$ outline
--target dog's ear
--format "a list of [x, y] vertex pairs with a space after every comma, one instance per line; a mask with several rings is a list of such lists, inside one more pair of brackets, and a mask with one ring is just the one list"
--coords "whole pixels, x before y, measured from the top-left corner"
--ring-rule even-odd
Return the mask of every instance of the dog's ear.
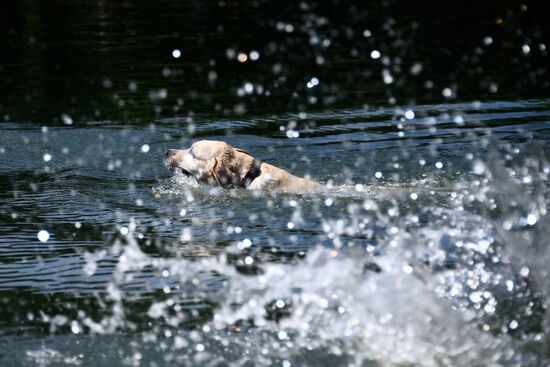
[[228, 187], [232, 186], [237, 187], [245, 187], [251, 182], [246, 182], [254, 179], [259, 171], [259, 163], [250, 155], [245, 150], [229, 147], [220, 154], [208, 161], [207, 170], [211, 175], [213, 183], [223, 187]]
[[259, 172], [259, 163], [251, 156], [243, 150], [230, 148], [212, 159], [208, 163], [208, 170], [211, 174], [213, 181], [220, 186], [225, 187], [233, 186], [236, 187], [246, 187], [250, 182], [251, 176], [256, 177]]
[[217, 183], [218, 185], [223, 187], [224, 186], [222, 183], [222, 178], [225, 177], [224, 173], [225, 173], [217, 158], [215, 157], [208, 161], [206, 169], [210, 173], [212, 181], [211, 184]]
[[259, 166], [254, 158], [249, 154], [245, 151], [241, 149], [234, 149], [232, 159], [229, 168], [235, 175], [239, 177], [240, 186], [245, 186], [245, 179], [248, 174]]

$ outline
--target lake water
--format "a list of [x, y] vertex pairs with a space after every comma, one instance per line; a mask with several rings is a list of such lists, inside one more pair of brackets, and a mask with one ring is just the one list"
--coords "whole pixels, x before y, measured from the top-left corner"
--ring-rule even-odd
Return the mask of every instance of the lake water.
[[[50, 7], [28, 3], [9, 6], [5, 16], [7, 57], [1, 61], [0, 140], [0, 366], [171, 366], [175, 365], [384, 366], [542, 366], [550, 364], [550, 316], [546, 309], [550, 300], [550, 219], [550, 104], [547, 73], [547, 26], [541, 20], [537, 1], [517, 7], [483, 5], [474, 13], [457, 4], [448, 9], [412, 7], [393, 1], [361, 6], [341, 3], [334, 12], [330, 6], [306, 1], [283, 10], [270, 3], [213, 2], [182, 4], [169, 1], [157, 4], [86, 2], [70, 10], [54, 1]], [[257, 158], [328, 185], [331, 189], [318, 194], [266, 193], [211, 188], [166, 170], [162, 162], [165, 149], [186, 147], [200, 139], [221, 140], [244, 149]]]

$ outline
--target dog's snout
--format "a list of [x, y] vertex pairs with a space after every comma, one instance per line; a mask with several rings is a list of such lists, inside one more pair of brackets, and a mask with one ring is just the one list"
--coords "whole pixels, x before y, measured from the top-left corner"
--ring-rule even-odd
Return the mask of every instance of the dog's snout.
[[170, 149], [168, 149], [165, 154], [165, 159], [167, 159], [173, 156], [176, 152], [174, 150]]

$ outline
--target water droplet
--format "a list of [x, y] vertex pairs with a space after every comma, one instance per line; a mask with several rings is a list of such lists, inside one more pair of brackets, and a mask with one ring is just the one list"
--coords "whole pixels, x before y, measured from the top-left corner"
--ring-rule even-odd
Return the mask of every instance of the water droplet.
[[382, 172], [378, 171], [375, 173], [375, 177], [379, 179], [382, 178], [383, 175]]
[[198, 343], [196, 346], [196, 350], [199, 352], [201, 352], [205, 350], [205, 346], [201, 343]]
[[61, 116], [62, 122], [66, 125], [71, 125], [73, 124], [73, 120], [70, 116], [66, 114], [62, 114]]
[[127, 235], [129, 231], [128, 228], [123, 226], [123, 227], [120, 228], [120, 233], [123, 235]]
[[519, 325], [517, 321], [516, 320], [512, 320], [509, 324], [509, 328], [512, 330], [516, 329]]
[[483, 293], [479, 291], [475, 292], [472, 292], [469, 297], [470, 300], [474, 303], [480, 303], [482, 300], [483, 299], [482, 296]]
[[71, 324], [71, 330], [73, 334], [79, 334], [81, 330], [80, 331], [80, 326], [78, 322], [76, 321], [72, 321]]
[[423, 68], [423, 67], [421, 63], [416, 63], [412, 65], [410, 69], [410, 73], [413, 75], [417, 75], [420, 74]]
[[37, 237], [41, 243], [42, 241], [43, 243], [48, 241], [50, 237], [50, 233], [46, 230], [40, 230], [37, 235]]
[[147, 144], [145, 144], [141, 146], [141, 151], [142, 153], [146, 153], [149, 152], [150, 148], [151, 147]]
[[181, 57], [181, 51], [178, 49], [174, 49], [172, 52], [172, 56], [177, 59]]
[[389, 84], [393, 83], [394, 79], [390, 72], [387, 70], [383, 70], [382, 75], [383, 73], [383, 80], [385, 84]]
[[529, 276], [530, 270], [528, 267], [524, 266], [520, 269], [520, 273], [522, 277], [526, 277]]
[[510, 280], [507, 280], [506, 283], [507, 290], [510, 292], [513, 291], [514, 287], [514, 282]]
[[411, 193], [410, 196], [410, 197], [412, 200], [416, 200], [418, 197], [419, 196], [415, 193]]
[[280, 340], [284, 340], [287, 339], [288, 335], [285, 331], [279, 331], [278, 333], [278, 337]]
[[248, 56], [244, 53], [240, 53], [237, 57], [238, 61], [242, 63], [246, 62], [248, 60]]
[[452, 91], [450, 88], [444, 88], [442, 91], [442, 95], [447, 98], [451, 97], [453, 92]]
[[52, 158], [52, 155], [48, 154], [50, 153], [46, 153], [43, 155], [43, 159], [45, 162], [49, 162]]
[[507, 231], [512, 229], [513, 225], [512, 221], [508, 220], [505, 220], [502, 224], [502, 228]]
[[477, 175], [481, 175], [483, 174], [485, 170], [485, 166], [481, 161], [477, 160], [473, 163], [473, 172]]
[[377, 50], [373, 50], [370, 55], [371, 58], [374, 59], [379, 59], [381, 57], [381, 53]]
[[316, 77], [312, 77], [308, 83], [306, 84], [307, 88], [312, 88], [318, 85], [319, 85], [320, 82], [318, 78]]
[[286, 136], [289, 138], [298, 138], [300, 134], [298, 133], [300, 132], [290, 129], [286, 131]]
[[251, 51], [249, 56], [252, 61], [255, 61], [259, 59], [260, 55], [258, 51], [252, 50], [254, 51]]
[[247, 94], [251, 94], [252, 93], [254, 88], [252, 83], [247, 82], [247, 83], [244, 84], [244, 90]]
[[490, 304], [486, 304], [484, 307], [484, 311], [488, 313], [488, 314], [492, 314], [494, 313], [496, 309], [494, 305]]
[[252, 245], [252, 241], [250, 239], [246, 238], [242, 241], [242, 243], [245, 249], [246, 248], [247, 248], [251, 246]]
[[435, 167], [439, 169], [442, 169], [443, 167], [443, 163], [439, 161], [435, 163]]
[[414, 111], [410, 110], [407, 110], [405, 113], [405, 118], [409, 120], [411, 120], [415, 118], [415, 114]]
[[523, 45], [522, 46], [522, 50], [523, 54], [527, 55], [528, 54], [530, 53], [530, 46], [526, 44], [525, 44]]

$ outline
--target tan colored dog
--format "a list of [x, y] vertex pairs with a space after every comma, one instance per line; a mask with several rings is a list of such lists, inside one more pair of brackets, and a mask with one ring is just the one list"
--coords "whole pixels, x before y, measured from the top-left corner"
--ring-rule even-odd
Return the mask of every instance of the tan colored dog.
[[242, 149], [233, 148], [225, 142], [203, 140], [195, 143], [187, 150], [176, 150], [170, 149], [165, 152], [164, 165], [171, 170], [180, 170], [185, 174], [193, 177], [199, 181], [223, 187], [240, 187], [252, 190], [275, 191], [275, 190], [301, 192], [321, 190], [324, 186], [316, 182], [295, 176], [280, 168], [257, 160]]

